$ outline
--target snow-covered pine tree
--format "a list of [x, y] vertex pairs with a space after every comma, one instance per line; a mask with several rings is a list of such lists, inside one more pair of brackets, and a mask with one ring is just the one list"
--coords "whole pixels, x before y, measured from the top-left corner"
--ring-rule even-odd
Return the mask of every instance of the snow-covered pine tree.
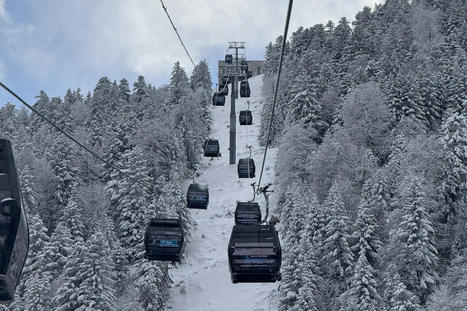
[[168, 106], [175, 107], [183, 103], [181, 99], [188, 95], [190, 88], [190, 84], [188, 78], [184, 69], [180, 66], [180, 62], [177, 61], [172, 68], [171, 79], [169, 85], [169, 89]]
[[300, 254], [298, 259], [298, 263], [300, 267], [301, 277], [303, 283], [298, 292], [298, 296], [297, 303], [294, 310], [301, 311], [316, 311], [320, 310], [321, 304], [321, 290], [322, 279], [320, 275], [320, 270], [317, 265], [318, 259], [317, 254], [317, 250], [307, 238], [303, 238], [299, 244]]
[[435, 245], [433, 228], [431, 218], [428, 212], [433, 204], [425, 190], [420, 179], [414, 176], [409, 175], [401, 185], [400, 189], [402, 189], [398, 204], [402, 214], [402, 218], [399, 227], [391, 234], [390, 249], [391, 262], [390, 269], [391, 273], [400, 275], [405, 286], [418, 297], [423, 304], [426, 300], [427, 296], [433, 291], [438, 281], [438, 277], [436, 269], [438, 258], [438, 253]]
[[[118, 236], [122, 246], [127, 253], [129, 261], [133, 262], [143, 243], [145, 218], [146, 215], [150, 197], [149, 189], [137, 183], [117, 171], [111, 175], [111, 180], [106, 184], [106, 189], [113, 203], [114, 213], [117, 218]], [[122, 171], [144, 184], [150, 184], [151, 180], [148, 176], [147, 164], [143, 157], [142, 148], [136, 147], [131, 150], [127, 150], [122, 156], [121, 160], [118, 164]]]
[[371, 189], [373, 186], [371, 179], [363, 186], [362, 196], [359, 208], [355, 231], [352, 237], [357, 243], [350, 248], [355, 253], [356, 260], [350, 287], [348, 292], [351, 302], [349, 310], [357, 310], [366, 311], [379, 310], [381, 303], [381, 298], [378, 292], [378, 278], [377, 271], [379, 267], [379, 259], [378, 250], [381, 245], [381, 242], [377, 232], [377, 228], [376, 219], [373, 213]]
[[168, 273], [167, 263], [157, 263], [145, 260], [144, 260], [138, 264], [138, 269], [137, 276], [138, 278], [135, 284], [139, 291], [137, 299], [142, 308], [147, 311], [156, 311], [164, 309], [169, 294], [168, 290], [172, 282]]
[[87, 233], [83, 218], [83, 209], [81, 203], [78, 199], [77, 195], [77, 191], [75, 188], [72, 192], [67, 204], [63, 210], [60, 222], [69, 229], [71, 237], [73, 244], [79, 243], [83, 243], [85, 241]]
[[433, 293], [430, 300], [427, 304], [427, 311], [463, 311], [467, 306], [467, 297], [465, 294], [467, 291], [467, 284], [465, 281], [465, 277], [467, 274], [467, 257], [464, 250], [464, 253], [459, 254], [459, 256], [452, 260], [451, 265], [448, 269], [442, 281], [442, 285]]
[[26, 211], [27, 215], [31, 215], [33, 211], [37, 209], [37, 201], [39, 196], [35, 189], [34, 178], [32, 170], [29, 164], [26, 164], [23, 168], [19, 173], [19, 177], [20, 181], [22, 198], [23, 202], [23, 206]]
[[[318, 133], [321, 132], [322, 133], [326, 125], [321, 119], [321, 106], [317, 99], [316, 90], [305, 90], [295, 95], [289, 104], [291, 108], [288, 115], [287, 122], [290, 124], [294, 124], [298, 122], [302, 122], [305, 127], [315, 129]], [[314, 139], [319, 142], [321, 141], [321, 138], [318, 136]]]
[[55, 198], [54, 206], [47, 207], [46, 214], [45, 216], [49, 219], [52, 228], [55, 227], [57, 221], [62, 214], [65, 207], [68, 203], [73, 191], [79, 186], [80, 182], [76, 165], [75, 154], [70, 141], [64, 136], [58, 133], [54, 140], [54, 143], [49, 154], [50, 159], [49, 162], [54, 173], [56, 185], [54, 194]]
[[105, 311], [112, 311], [117, 309], [115, 305], [116, 300], [115, 283], [116, 276], [115, 267], [111, 257], [112, 251], [104, 234], [98, 230], [90, 238], [87, 242], [88, 246], [85, 252], [76, 277], [80, 282], [77, 289], [78, 293], [76, 311], [100, 310]]
[[442, 125], [443, 136], [441, 138], [441, 143], [444, 149], [442, 170], [443, 174], [443, 180], [441, 187], [445, 202], [443, 209], [444, 218], [451, 221], [455, 221], [459, 208], [465, 207], [467, 203], [467, 152], [467, 120], [466, 116], [455, 112], [450, 112]]
[[64, 222], [59, 222], [52, 234], [50, 238], [50, 241], [44, 250], [44, 255], [48, 260], [48, 261], [44, 269], [49, 272], [53, 280], [56, 280], [61, 274], [72, 253], [74, 245], [70, 230]]
[[283, 268], [282, 266], [283, 276], [279, 291], [279, 311], [288, 310], [296, 304], [299, 297], [299, 290], [304, 284], [302, 279], [303, 271], [301, 271], [300, 258], [301, 251], [300, 248], [300, 241], [306, 239], [305, 234], [306, 229], [305, 224], [307, 212], [307, 207], [300, 198], [301, 194], [296, 191], [291, 191], [286, 194], [286, 206], [282, 211], [287, 214], [283, 219], [288, 221], [283, 224], [282, 237], [285, 242], [285, 258]]
[[190, 78], [190, 86], [193, 91], [197, 91], [195, 90], [200, 87], [207, 91], [211, 89], [212, 83], [209, 70], [208, 64], [206, 60], [201, 60], [194, 68], [192, 74]]
[[325, 253], [323, 258], [321, 264], [325, 269], [328, 278], [332, 279], [336, 291], [341, 292], [345, 290], [352, 272], [353, 264], [353, 259], [351, 250], [349, 244], [349, 219], [346, 215], [346, 210], [336, 182], [331, 188], [324, 204], [324, 209], [330, 213], [330, 218], [323, 230], [324, 231], [323, 238], [324, 240], [323, 249]]
[[[47, 94], [42, 89], [37, 96], [36, 94], [35, 98], [37, 99], [33, 106], [35, 109], [44, 114], [48, 117], [50, 117], [50, 110], [48, 109], [50, 100]], [[31, 132], [33, 133], [37, 132], [40, 127], [44, 124], [44, 121], [37, 115], [32, 113], [31, 118]]]
[[391, 119], [394, 124], [404, 118], [408, 118], [409, 122], [420, 127], [420, 129], [425, 129], [428, 127], [429, 123], [423, 110], [423, 99], [420, 93], [420, 86], [416, 78], [415, 74], [411, 73], [404, 75], [400, 73], [395, 77], [393, 81], [390, 81], [389, 101], [389, 105], [391, 113]]
[[58, 311], [75, 311], [80, 305], [79, 297], [80, 292], [79, 289], [84, 280], [80, 276], [81, 271], [80, 270], [84, 262], [85, 256], [88, 251], [85, 243], [74, 245], [73, 251], [67, 259], [66, 265], [64, 266], [61, 284], [57, 290], [52, 300], [55, 308], [54, 309]]
[[71, 133], [73, 129], [72, 126], [73, 117], [72, 112], [72, 107], [76, 100], [75, 95], [70, 89], [68, 89], [64, 98], [63, 102], [57, 108], [56, 116], [57, 124], [60, 128], [64, 130], [68, 133]]
[[88, 103], [90, 110], [86, 124], [89, 128], [90, 136], [90, 140], [89, 142], [92, 147], [100, 148], [102, 146], [103, 140], [102, 134], [106, 132], [106, 128], [110, 123], [109, 118], [114, 114], [116, 101], [115, 98], [116, 88], [107, 77], [102, 77], [98, 82]]
[[421, 307], [419, 303], [419, 298], [415, 294], [408, 290], [406, 285], [404, 284], [400, 275], [396, 272], [397, 273], [391, 273], [386, 277], [384, 281], [385, 287], [385, 298], [387, 309], [385, 310], [392, 311], [420, 311]]
[[297, 243], [291, 244], [287, 241], [284, 261], [281, 268], [282, 274], [282, 280], [279, 287], [279, 302], [278, 311], [285, 311], [289, 310], [297, 303], [299, 290], [303, 285], [302, 277], [300, 269], [300, 265], [299, 260], [300, 252]]
[[276, 173], [280, 182], [279, 189], [286, 189], [293, 181], [297, 179], [304, 182], [310, 179], [310, 172], [308, 169], [308, 163], [310, 159], [310, 152], [317, 145], [313, 140], [313, 130], [305, 128], [302, 123], [294, 123], [287, 127], [281, 142], [276, 162]]
[[49, 287], [52, 279], [50, 274], [46, 269], [46, 265], [49, 259], [45, 250], [49, 242], [49, 237], [47, 234], [47, 229], [38, 213], [34, 211], [28, 213], [29, 231], [29, 247], [28, 256], [22, 274], [20, 282], [16, 290], [16, 296], [15, 301], [11, 306], [12, 310], [42, 310], [50, 308], [50, 296]]
[[180, 104], [179, 106], [174, 107], [175, 125], [181, 142], [185, 152], [185, 161], [189, 170], [195, 170], [199, 165], [201, 158], [203, 144], [208, 135], [207, 126], [210, 122], [205, 122], [204, 118], [203, 109], [200, 103], [200, 100], [195, 97], [193, 93], [189, 92], [191, 94], [184, 97], [179, 100]]
[[137, 82], [134, 83], [133, 93], [131, 97], [131, 101], [136, 117], [141, 121], [146, 113], [151, 107], [152, 103], [151, 98], [149, 92], [150, 89], [145, 80], [143, 76], [139, 75]]

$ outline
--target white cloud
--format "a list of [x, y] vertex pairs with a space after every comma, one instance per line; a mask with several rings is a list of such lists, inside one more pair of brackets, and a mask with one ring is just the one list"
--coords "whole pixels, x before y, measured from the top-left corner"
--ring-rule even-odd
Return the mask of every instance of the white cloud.
[[[167, 81], [174, 62], [179, 60], [189, 73], [192, 67], [158, 0], [148, 0], [131, 1], [123, 0], [78, 1], [45, 0], [40, 1], [29, 1], [20, 7], [22, 12], [14, 12], [13, 7], [9, 8], [11, 14], [15, 16], [15, 23], [9, 27], [20, 33], [7, 32], [5, 26], [0, 32], [3, 48], [10, 50], [8, 58], [4, 58], [5, 65], [21, 63], [25, 71], [36, 80], [34, 89], [47, 88], [47, 83], [63, 90], [70, 87], [92, 88], [99, 77], [106, 75], [113, 79], [127, 78], [131, 81], [138, 74], [142, 74], [151, 82], [157, 84]], [[228, 41], [246, 41], [248, 58], [264, 58], [264, 46], [282, 33], [288, 4], [288, 0], [238, 0], [234, 3], [215, 0], [165, 0], [165, 5], [195, 62], [205, 59], [211, 60], [211, 71], [216, 65], [214, 60], [223, 58]], [[338, 21], [343, 15], [351, 20], [364, 5], [372, 7], [383, 0], [307, 0], [294, 2], [289, 35], [300, 26], [308, 27], [331, 20]], [[11, 19], [5, 9], [5, 0], [0, 0], [0, 18]], [[23, 18], [24, 11], [33, 18]]]
[[[133, 72], [141, 73], [147, 76], [166, 75], [175, 61], [179, 59], [184, 67], [192, 68], [161, 6], [159, 1], [121, 1], [102, 1], [90, 10], [86, 10], [86, 14], [92, 14], [90, 27], [93, 31], [83, 44], [88, 47], [82, 51], [91, 56], [91, 60], [96, 66], [111, 67], [117, 64]], [[226, 5], [224, 1], [210, 0], [181, 0], [179, 1], [165, 1], [166, 6], [182, 38], [195, 61], [208, 57], [205, 52], [215, 50], [224, 51], [228, 41], [246, 41], [247, 51], [256, 51], [255, 58], [263, 57], [264, 45], [283, 32], [283, 28], [288, 1], [252, 0], [237, 0], [234, 5]], [[355, 13], [365, 5], [371, 6], [383, 0], [353, 0], [349, 1], [335, 0], [295, 1], [291, 19], [290, 34], [300, 26], [308, 27], [318, 23], [324, 23], [331, 19], [336, 21], [343, 16], [353, 19]]]
[[9, 14], [7, 12], [5, 8], [5, 0], [0, 0], [0, 19], [1, 19], [7, 22], [10, 20]]

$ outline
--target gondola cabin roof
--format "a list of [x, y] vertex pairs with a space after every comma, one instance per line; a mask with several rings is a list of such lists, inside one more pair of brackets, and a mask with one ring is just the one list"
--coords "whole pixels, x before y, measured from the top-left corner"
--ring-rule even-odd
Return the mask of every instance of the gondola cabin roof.
[[278, 242], [278, 235], [277, 231], [273, 225], [261, 225], [235, 225], [232, 230], [229, 244], [234, 244], [240, 246], [254, 246], [254, 244], [268, 242], [273, 243]]
[[177, 218], [170, 219], [168, 218], [153, 218], [152, 220], [151, 218], [149, 225], [152, 227], [172, 227], [174, 228], [179, 227], [180, 229], [181, 225], [181, 219]]

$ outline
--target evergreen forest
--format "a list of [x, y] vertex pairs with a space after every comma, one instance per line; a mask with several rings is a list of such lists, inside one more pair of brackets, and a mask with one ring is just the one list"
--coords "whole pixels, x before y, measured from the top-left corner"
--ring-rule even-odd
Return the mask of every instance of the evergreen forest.
[[[271, 212], [281, 220], [278, 225], [282, 246], [282, 278], [274, 292], [277, 311], [467, 311], [467, 0], [387, 0], [373, 8], [363, 7], [351, 21], [346, 18], [295, 30], [287, 41], [271, 134], [267, 142], [268, 129], [283, 37], [265, 44], [263, 97], [259, 141], [263, 146], [267, 143], [278, 149], [275, 171], [275, 205]], [[200, 61], [189, 76], [177, 61], [172, 68], [170, 83], [159, 87], [149, 84], [142, 75], [136, 81], [100, 79], [91, 93], [83, 94], [80, 89], [68, 89], [62, 97], [49, 97], [44, 90], [37, 94], [34, 108], [103, 157], [111, 166], [106, 165], [63, 136], [42, 119], [17, 105], [7, 103], [0, 108], [0, 135], [12, 142], [30, 234], [29, 254], [13, 301], [2, 308], [13, 311], [95, 311], [152, 311], [169, 309], [170, 289], [173, 283], [168, 271], [178, 267], [169, 263], [144, 259], [144, 230], [149, 219], [155, 217], [180, 217], [187, 241], [196, 226], [186, 206], [186, 183], [202, 166], [203, 144], [210, 134], [213, 121], [211, 114], [213, 83], [207, 61]]]

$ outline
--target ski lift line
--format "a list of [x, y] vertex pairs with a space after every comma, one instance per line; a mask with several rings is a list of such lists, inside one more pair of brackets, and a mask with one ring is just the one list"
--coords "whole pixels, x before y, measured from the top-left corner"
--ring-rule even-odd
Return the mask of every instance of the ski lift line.
[[173, 28], [179, 40], [191, 62], [194, 67], [196, 66], [195, 63], [192, 58], [186, 47], [177, 30], [163, 2], [163, 0], [160, 0], [162, 6]]
[[24, 105], [34, 113], [38, 115], [42, 119], [57, 130], [75, 143], [80, 147], [86, 151], [105, 164], [106, 164], [116, 170], [123, 175], [134, 182], [151, 190], [153, 190], [153, 186], [149, 184], [140, 181], [133, 177], [127, 173], [122, 171], [122, 169], [116, 165], [111, 163], [100, 156], [80, 142], [70, 134], [66, 132], [44, 115], [33, 107], [24, 101], [22, 98], [0, 81], [0, 86], [3, 88], [17, 99]]
[[293, 0], [289, 0], [288, 8], [282, 43], [280, 58], [280, 61], [278, 67], [278, 73], [276, 82], [275, 86], [273, 102], [270, 119], [269, 121], [268, 132], [263, 158], [258, 185], [258, 189], [260, 189], [263, 172], [267, 153], [269, 142], [274, 114], [280, 78], [284, 55], [290, 18], [293, 2]]

